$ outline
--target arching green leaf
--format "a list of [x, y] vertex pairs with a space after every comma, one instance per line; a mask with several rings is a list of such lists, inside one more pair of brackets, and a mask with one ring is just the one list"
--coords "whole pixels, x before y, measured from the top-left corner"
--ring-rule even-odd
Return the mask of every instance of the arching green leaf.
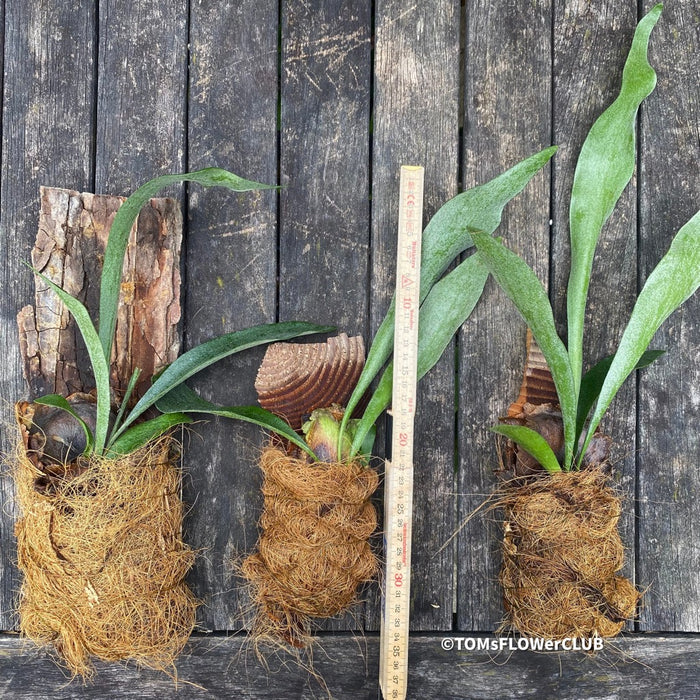
[[696, 291], [700, 285], [700, 210], [679, 230], [666, 254], [649, 276], [636, 302], [627, 326], [624, 331], [617, 351], [605, 378], [587, 433], [586, 440], [580, 454], [585, 454], [585, 450], [610, 403], [627, 377], [632, 372], [657, 331], [666, 318]]
[[335, 329], [330, 326], [321, 326], [304, 322], [286, 322], [273, 324], [265, 324], [226, 334], [201, 344], [180, 356], [162, 372], [130, 412], [119, 429], [112, 435], [112, 441], [116, 440], [126, 427], [175, 387], [206, 367], [234, 353], [263, 344], [288, 340], [295, 337], [318, 333], [326, 333]]
[[474, 241], [483, 261], [527, 323], [549, 366], [558, 393], [564, 426], [565, 442], [564, 470], [570, 469], [573, 459], [573, 454], [577, 399], [577, 394], [567, 351], [556, 331], [552, 310], [546, 291], [535, 274], [525, 262], [496, 239], [484, 234], [474, 234]]
[[285, 438], [306, 452], [315, 460], [316, 456], [300, 436], [281, 418], [268, 411], [257, 406], [220, 406], [200, 398], [196, 393], [185, 384], [180, 384], [158, 400], [156, 405], [159, 410], [165, 413], [173, 412], [202, 413], [246, 421], [260, 426]]
[[[453, 336], [469, 316], [480, 298], [489, 274], [476, 253], [465, 260], [441, 280], [434, 285], [420, 308], [418, 327], [417, 379], [419, 380], [437, 363]], [[356, 454], [361, 447], [364, 439], [383, 411], [389, 406], [392, 396], [393, 374], [393, 363], [389, 363], [357, 426], [351, 449], [351, 455]]]
[[543, 436], [531, 429], [524, 426], [520, 426], [503, 424], [492, 427], [491, 431], [504, 436], [516, 443], [538, 461], [541, 466], [551, 473], [560, 472], [561, 468], [554, 452]]
[[660, 16], [662, 5], [656, 5], [638, 25], [625, 66], [619, 95], [610, 107], [599, 117], [590, 130], [580, 152], [574, 176], [570, 206], [571, 266], [567, 294], [568, 348], [577, 392], [580, 385], [583, 362], [583, 329], [587, 295], [596, 245], [603, 225], [610, 215], [622, 192], [632, 177], [635, 165], [635, 128], [637, 111], [641, 103], [654, 89], [657, 76], [647, 60], [647, 52], [650, 34]]
[[[529, 157], [487, 183], [470, 189], [449, 200], [434, 215], [422, 234], [420, 289], [421, 302], [426, 298], [435, 283], [460, 253], [473, 245], [471, 233], [479, 231], [493, 233], [500, 223], [503, 209], [508, 202], [515, 197], [550, 159], [557, 147], [550, 147]], [[372, 342], [363, 371], [348, 402], [341, 427], [341, 434], [358, 403], [389, 358], [393, 349], [395, 307], [393, 299], [390, 307]]]
[[274, 189], [276, 187], [243, 179], [234, 174], [219, 168], [207, 168], [202, 170], [186, 173], [165, 175], [151, 180], [140, 187], [123, 203], [116, 213], [109, 235], [101, 278], [99, 310], [99, 336], [105, 358], [109, 363], [116, 323], [124, 257], [132, 227], [144, 205], [161, 190], [170, 185], [186, 181], [195, 182], [206, 187], [221, 186], [238, 192], [254, 190]]
[[106, 451], [106, 455], [112, 458], [123, 455], [127, 455], [159, 437], [175, 426], [193, 422], [190, 417], [181, 413], [170, 413], [165, 415], [161, 415], [137, 425], [124, 432], [118, 440], [114, 441]]
[[60, 288], [40, 272], [31, 268], [58, 296], [75, 319], [76, 323], [85, 343], [91, 363], [96, 384], [97, 393], [96, 424], [94, 438], [94, 452], [99, 455], [103, 453], [109, 427], [110, 401], [110, 386], [108, 362], [102, 352], [102, 347], [96, 330], [86, 308], [82, 303]]

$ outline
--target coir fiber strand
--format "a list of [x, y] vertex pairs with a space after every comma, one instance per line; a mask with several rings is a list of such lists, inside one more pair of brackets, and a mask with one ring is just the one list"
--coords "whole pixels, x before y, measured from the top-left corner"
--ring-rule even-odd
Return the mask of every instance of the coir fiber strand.
[[523, 485], [505, 487], [496, 505], [504, 510], [503, 564], [500, 575], [507, 615], [505, 627], [513, 627], [523, 635], [548, 639], [610, 637], [617, 635], [634, 615], [640, 595], [631, 582], [619, 574], [623, 564], [624, 552], [618, 529], [621, 508], [620, 499], [606, 483], [606, 476], [599, 468], [543, 475]]

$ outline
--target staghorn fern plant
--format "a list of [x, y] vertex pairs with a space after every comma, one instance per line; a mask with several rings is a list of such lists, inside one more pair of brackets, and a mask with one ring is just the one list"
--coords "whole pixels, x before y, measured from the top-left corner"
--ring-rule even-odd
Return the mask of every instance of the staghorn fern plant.
[[[190, 173], [160, 177], [142, 186], [118, 209], [108, 238], [100, 286], [100, 321], [98, 330], [81, 302], [35, 271], [66, 305], [84, 339], [96, 383], [95, 396], [83, 394], [42, 396], [33, 404], [17, 403], [21, 440], [17, 455], [15, 479], [22, 516], [16, 525], [18, 566], [24, 577], [18, 601], [21, 633], [41, 644], [51, 644], [73, 675], [90, 675], [93, 657], [105, 660], [131, 659], [155, 669], [169, 669], [195, 627], [197, 602], [184, 580], [194, 561], [194, 552], [181, 540], [183, 505], [179, 495], [179, 472], [173, 464], [179, 454], [169, 439], [160, 440], [172, 427], [192, 421], [184, 412], [170, 412], [143, 421], [145, 413], [159, 398], [204, 367], [232, 353], [263, 343], [331, 329], [306, 323], [269, 324], [224, 335], [192, 349], [166, 368], [129, 411], [139, 372], [135, 368], [117, 412], [113, 412], [109, 368], [116, 323], [124, 257], [131, 228], [142, 206], [163, 186], [183, 180], [240, 191], [269, 188], [215, 167]], [[281, 419], [260, 409], [240, 416], [247, 420], [291, 432]]]
[[[662, 9], [658, 4], [638, 23], [626, 63], [619, 95], [595, 122], [583, 144], [576, 166], [570, 204], [571, 263], [567, 294], [568, 348], [556, 333], [553, 311], [544, 287], [526, 263], [497, 240], [476, 232], [473, 237], [479, 256], [525, 320], [539, 349], [528, 344], [528, 363], [519, 399], [509, 408], [508, 422], [492, 429], [510, 439], [505, 458], [514, 478], [505, 481], [497, 492], [495, 506], [503, 511], [503, 534], [499, 577], [506, 616], [500, 629], [516, 629], [522, 636], [550, 639], [615, 637], [634, 616], [641, 594], [623, 574], [624, 548], [618, 529], [622, 501], [610, 484], [606, 467], [609, 439], [597, 432], [602, 418], [628, 375], [657, 358], [660, 352], [646, 350], [658, 328], [700, 285], [700, 212], [679, 230], [668, 251], [643, 285], [614, 356], [602, 359], [583, 375], [584, 316], [596, 245], [603, 226], [633, 174], [635, 163], [635, 125], [638, 108], [655, 86], [656, 76], [647, 59], [648, 42]], [[554, 388], [535, 380], [548, 367]]]
[[[263, 475], [264, 502], [257, 550], [242, 561], [241, 573], [250, 586], [250, 597], [257, 612], [252, 630], [253, 643], [270, 642], [308, 651], [312, 644], [311, 619], [341, 615], [356, 599], [357, 587], [375, 577], [379, 563], [368, 541], [377, 525], [375, 508], [370, 499], [379, 482], [377, 474], [369, 465], [376, 421], [391, 401], [393, 366], [388, 364], [360, 419], [350, 417], [393, 351], [395, 306], [393, 302], [373, 341], [366, 363], [353, 389], [354, 367], [348, 374], [351, 391], [346, 408], [334, 404], [317, 407], [301, 428], [304, 435], [284, 434], [302, 453], [273, 442], [260, 453], [259, 465]], [[456, 196], [441, 207], [423, 232], [417, 375], [418, 380], [437, 362], [456, 330], [464, 323], [480, 297], [489, 273], [477, 254], [468, 257], [442, 278], [443, 274], [455, 258], [473, 245], [472, 234], [477, 231], [493, 232], [499, 224], [503, 208], [549, 160], [556, 149], [550, 148], [531, 156], [488, 183]], [[164, 412], [200, 412], [240, 418], [257, 407], [222, 407], [201, 399], [183, 383], [158, 400], [157, 407]], [[273, 387], [276, 397], [313, 384], [305, 366], [287, 384]], [[327, 383], [320, 392], [325, 400], [338, 387], [332, 370], [315, 375]], [[292, 396], [286, 396], [277, 404], [281, 416], [286, 415], [281, 406], [290, 405]], [[306, 414], [312, 405], [307, 393], [305, 409], [294, 413]]]
[[583, 144], [576, 167], [570, 202], [571, 263], [567, 294], [568, 348], [556, 333], [553, 313], [546, 291], [529, 266], [500, 242], [482, 233], [474, 233], [473, 238], [481, 259], [526, 321], [549, 366], [559, 399], [564, 431], [564, 456], [561, 462], [545, 439], [533, 429], [517, 425], [500, 425], [491, 429], [516, 442], [549, 472], [567, 471], [580, 468], [584, 455], [602, 418], [617, 392], [632, 371], [653, 361], [660, 353], [646, 350], [654, 335], [666, 318], [694, 293], [700, 285], [700, 211], [678, 231], [668, 251], [650, 275], [640, 293], [614, 356], [603, 359], [582, 376], [584, 321], [587, 296], [596, 245], [602, 228], [632, 176], [635, 163], [635, 127], [637, 111], [641, 103], [654, 89], [657, 76], [647, 60], [647, 49], [651, 32], [660, 16], [662, 5], [657, 5], [639, 22], [624, 69], [621, 90], [616, 100], [596, 121]]
[[[181, 181], [195, 182], [206, 187], [219, 186], [238, 192], [271, 189], [275, 187], [247, 180], [220, 168], [208, 168], [194, 172], [161, 176], [142, 185], [120, 206], [110, 230], [100, 284], [99, 313], [99, 328], [94, 325], [85, 306], [38, 271], [33, 270], [58, 296], [72, 314], [85, 343], [96, 383], [96, 404], [72, 403], [61, 395], [51, 394], [36, 399], [34, 403], [54, 408], [72, 417], [67, 421], [51, 421], [51, 417], [40, 426], [48, 444], [58, 445], [57, 452], [48, 456], [60, 462], [70, 461], [79, 455], [115, 457], [133, 452], [177, 425], [192, 421], [183, 411], [162, 411], [162, 415], [139, 423], [138, 419], [162, 397], [200, 370], [229, 355], [255, 346], [314, 333], [327, 332], [333, 328], [300, 322], [261, 325], [223, 335], [193, 348], [179, 357], [159, 375], [130, 411], [128, 405], [141, 370], [134, 371], [116, 415], [111, 411], [112, 399], [109, 375], [109, 366], [116, 324], [123, 262], [131, 229], [142, 207], [164, 187]], [[252, 407], [236, 417], [275, 430], [291, 440], [299, 439], [281, 419], [260, 408]]]
[[[472, 236], [477, 232], [493, 233], [500, 223], [503, 208], [549, 160], [556, 151], [556, 147], [550, 147], [525, 159], [489, 182], [461, 193], [444, 204], [434, 215], [423, 232], [420, 289], [420, 317], [418, 347], [417, 376], [419, 380], [436, 364], [454, 334], [470, 315], [482, 293], [489, 272], [478, 255], [471, 255], [443, 277], [443, 273], [459, 255], [473, 246]], [[361, 456], [365, 462], [372, 448], [376, 422], [391, 402], [393, 367], [392, 363], [387, 364], [393, 351], [395, 310], [393, 301], [373, 340], [365, 365], [341, 417], [335, 412], [313, 413], [312, 420], [303, 427], [307, 433], [314, 425], [314, 443], [323, 442], [324, 461], [340, 461]], [[240, 407], [223, 407], [203, 400], [182, 383], [157, 401], [158, 409], [171, 415], [181, 412], [208, 413], [242, 419], [259, 408], [254, 406]], [[269, 424], [271, 430], [280, 434], [305, 451], [312, 461], [319, 459], [307, 440], [288, 429], [283, 432]], [[375, 378], [386, 367], [361, 417], [357, 419], [350, 418]], [[319, 435], [317, 419], [323, 426], [323, 439]]]

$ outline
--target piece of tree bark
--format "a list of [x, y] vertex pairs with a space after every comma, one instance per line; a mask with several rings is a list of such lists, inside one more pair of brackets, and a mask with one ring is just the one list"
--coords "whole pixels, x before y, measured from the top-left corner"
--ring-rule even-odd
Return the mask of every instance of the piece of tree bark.
[[[153, 199], [142, 211], [131, 233], [125, 257], [117, 323], [110, 367], [112, 387], [118, 398], [122, 395], [135, 368], [142, 370], [134, 392], [135, 399], [146, 390], [154, 373], [177, 357], [181, 343], [177, 325], [180, 318], [180, 276], [179, 263], [182, 234], [182, 216], [177, 202], [172, 199]], [[33, 266], [53, 282], [86, 305], [94, 321], [99, 304], [99, 281], [109, 231], [115, 215], [124, 198], [46, 187], [41, 189], [41, 207], [37, 237], [31, 256]], [[25, 306], [17, 316], [25, 376], [32, 398], [49, 393], [68, 394], [90, 390], [94, 385], [85, 348], [74, 320], [59, 298], [41, 279], [36, 277], [35, 306]]]
[[345, 406], [358, 380], [364, 366], [365, 355], [362, 336], [349, 337], [342, 333], [321, 343], [276, 343], [268, 347], [256, 379], [255, 386], [260, 406], [287, 420], [293, 429], [299, 430], [306, 416], [316, 409], [328, 407], [335, 403]]
[[535, 341], [530, 328], [526, 332], [526, 344], [527, 354], [519, 396], [508, 408], [507, 417], [512, 418], [520, 415], [526, 403], [533, 405], [549, 404], [557, 405], [559, 401], [552, 375], [543, 353]]

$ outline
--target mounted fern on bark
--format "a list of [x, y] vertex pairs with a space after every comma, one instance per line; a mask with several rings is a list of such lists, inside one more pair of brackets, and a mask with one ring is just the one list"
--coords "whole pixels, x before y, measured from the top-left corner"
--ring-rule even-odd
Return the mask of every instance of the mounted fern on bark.
[[656, 76], [646, 58], [650, 34], [662, 10], [658, 4], [638, 25], [626, 63], [619, 96], [591, 128], [578, 159], [570, 202], [571, 267], [567, 292], [568, 345], [564, 346], [555, 329], [554, 315], [545, 290], [528, 265], [499, 242], [482, 234], [473, 235], [480, 257], [526, 321], [551, 373], [558, 405], [534, 406], [526, 402], [512, 411], [512, 417], [493, 430], [511, 440], [508, 465], [516, 479], [501, 499], [505, 510], [504, 563], [501, 575], [509, 622], [524, 634], [545, 637], [614, 636], [634, 614], [639, 595], [630, 582], [617, 574], [622, 566], [622, 548], [617, 530], [620, 502], [607, 485], [605, 440], [597, 433], [602, 417], [627, 376], [659, 355], [645, 351], [663, 321], [700, 287], [700, 212], [679, 230], [668, 251], [644, 283], [614, 356], [599, 361], [583, 375], [584, 314], [595, 249], [602, 228], [633, 174], [635, 163], [635, 126], [638, 107], [655, 86]]
[[[152, 407], [162, 395], [214, 361], [248, 347], [329, 329], [298, 323], [263, 326], [227, 335], [201, 345], [176, 358], [176, 350], [163, 356], [129, 357], [136, 363], [124, 377], [114, 349], [118, 315], [133, 302], [134, 279], [121, 280], [127, 248], [136, 259], [143, 254], [141, 241], [129, 237], [141, 208], [165, 185], [185, 180], [242, 191], [267, 187], [213, 167], [193, 173], [163, 176], [143, 185], [118, 208], [107, 238], [99, 290], [99, 326], [95, 326], [84, 303], [36, 269], [41, 305], [56, 311], [59, 333], [41, 335], [36, 358], [28, 358], [27, 308], [19, 314], [21, 342], [28, 366], [40, 363], [49, 340], [56, 344], [49, 350], [61, 359], [61, 338], [81, 334], [91, 367], [70, 367], [58, 384], [82, 371], [96, 386], [90, 393], [50, 394], [17, 405], [16, 412], [20, 433], [14, 475], [22, 517], [17, 521], [18, 564], [24, 578], [19, 596], [20, 632], [38, 643], [52, 645], [72, 675], [91, 675], [93, 657], [109, 661], [131, 659], [142, 665], [164, 670], [170, 668], [194, 628], [197, 601], [184, 580], [195, 554], [181, 539], [183, 507], [180, 497], [179, 446], [170, 435], [171, 429], [192, 420], [182, 411], [153, 416]], [[154, 265], [160, 278], [170, 272], [173, 287], [165, 296], [154, 295], [151, 306], [172, 295], [179, 310], [179, 272], [177, 255], [172, 260], [172, 251], [162, 251], [171, 264]], [[34, 254], [34, 263], [48, 275], [56, 272], [50, 255]], [[152, 307], [145, 310], [149, 320], [158, 315]], [[70, 315], [78, 329], [68, 327]], [[247, 418], [258, 423], [260, 415]], [[49, 243], [50, 252], [60, 246]]]

